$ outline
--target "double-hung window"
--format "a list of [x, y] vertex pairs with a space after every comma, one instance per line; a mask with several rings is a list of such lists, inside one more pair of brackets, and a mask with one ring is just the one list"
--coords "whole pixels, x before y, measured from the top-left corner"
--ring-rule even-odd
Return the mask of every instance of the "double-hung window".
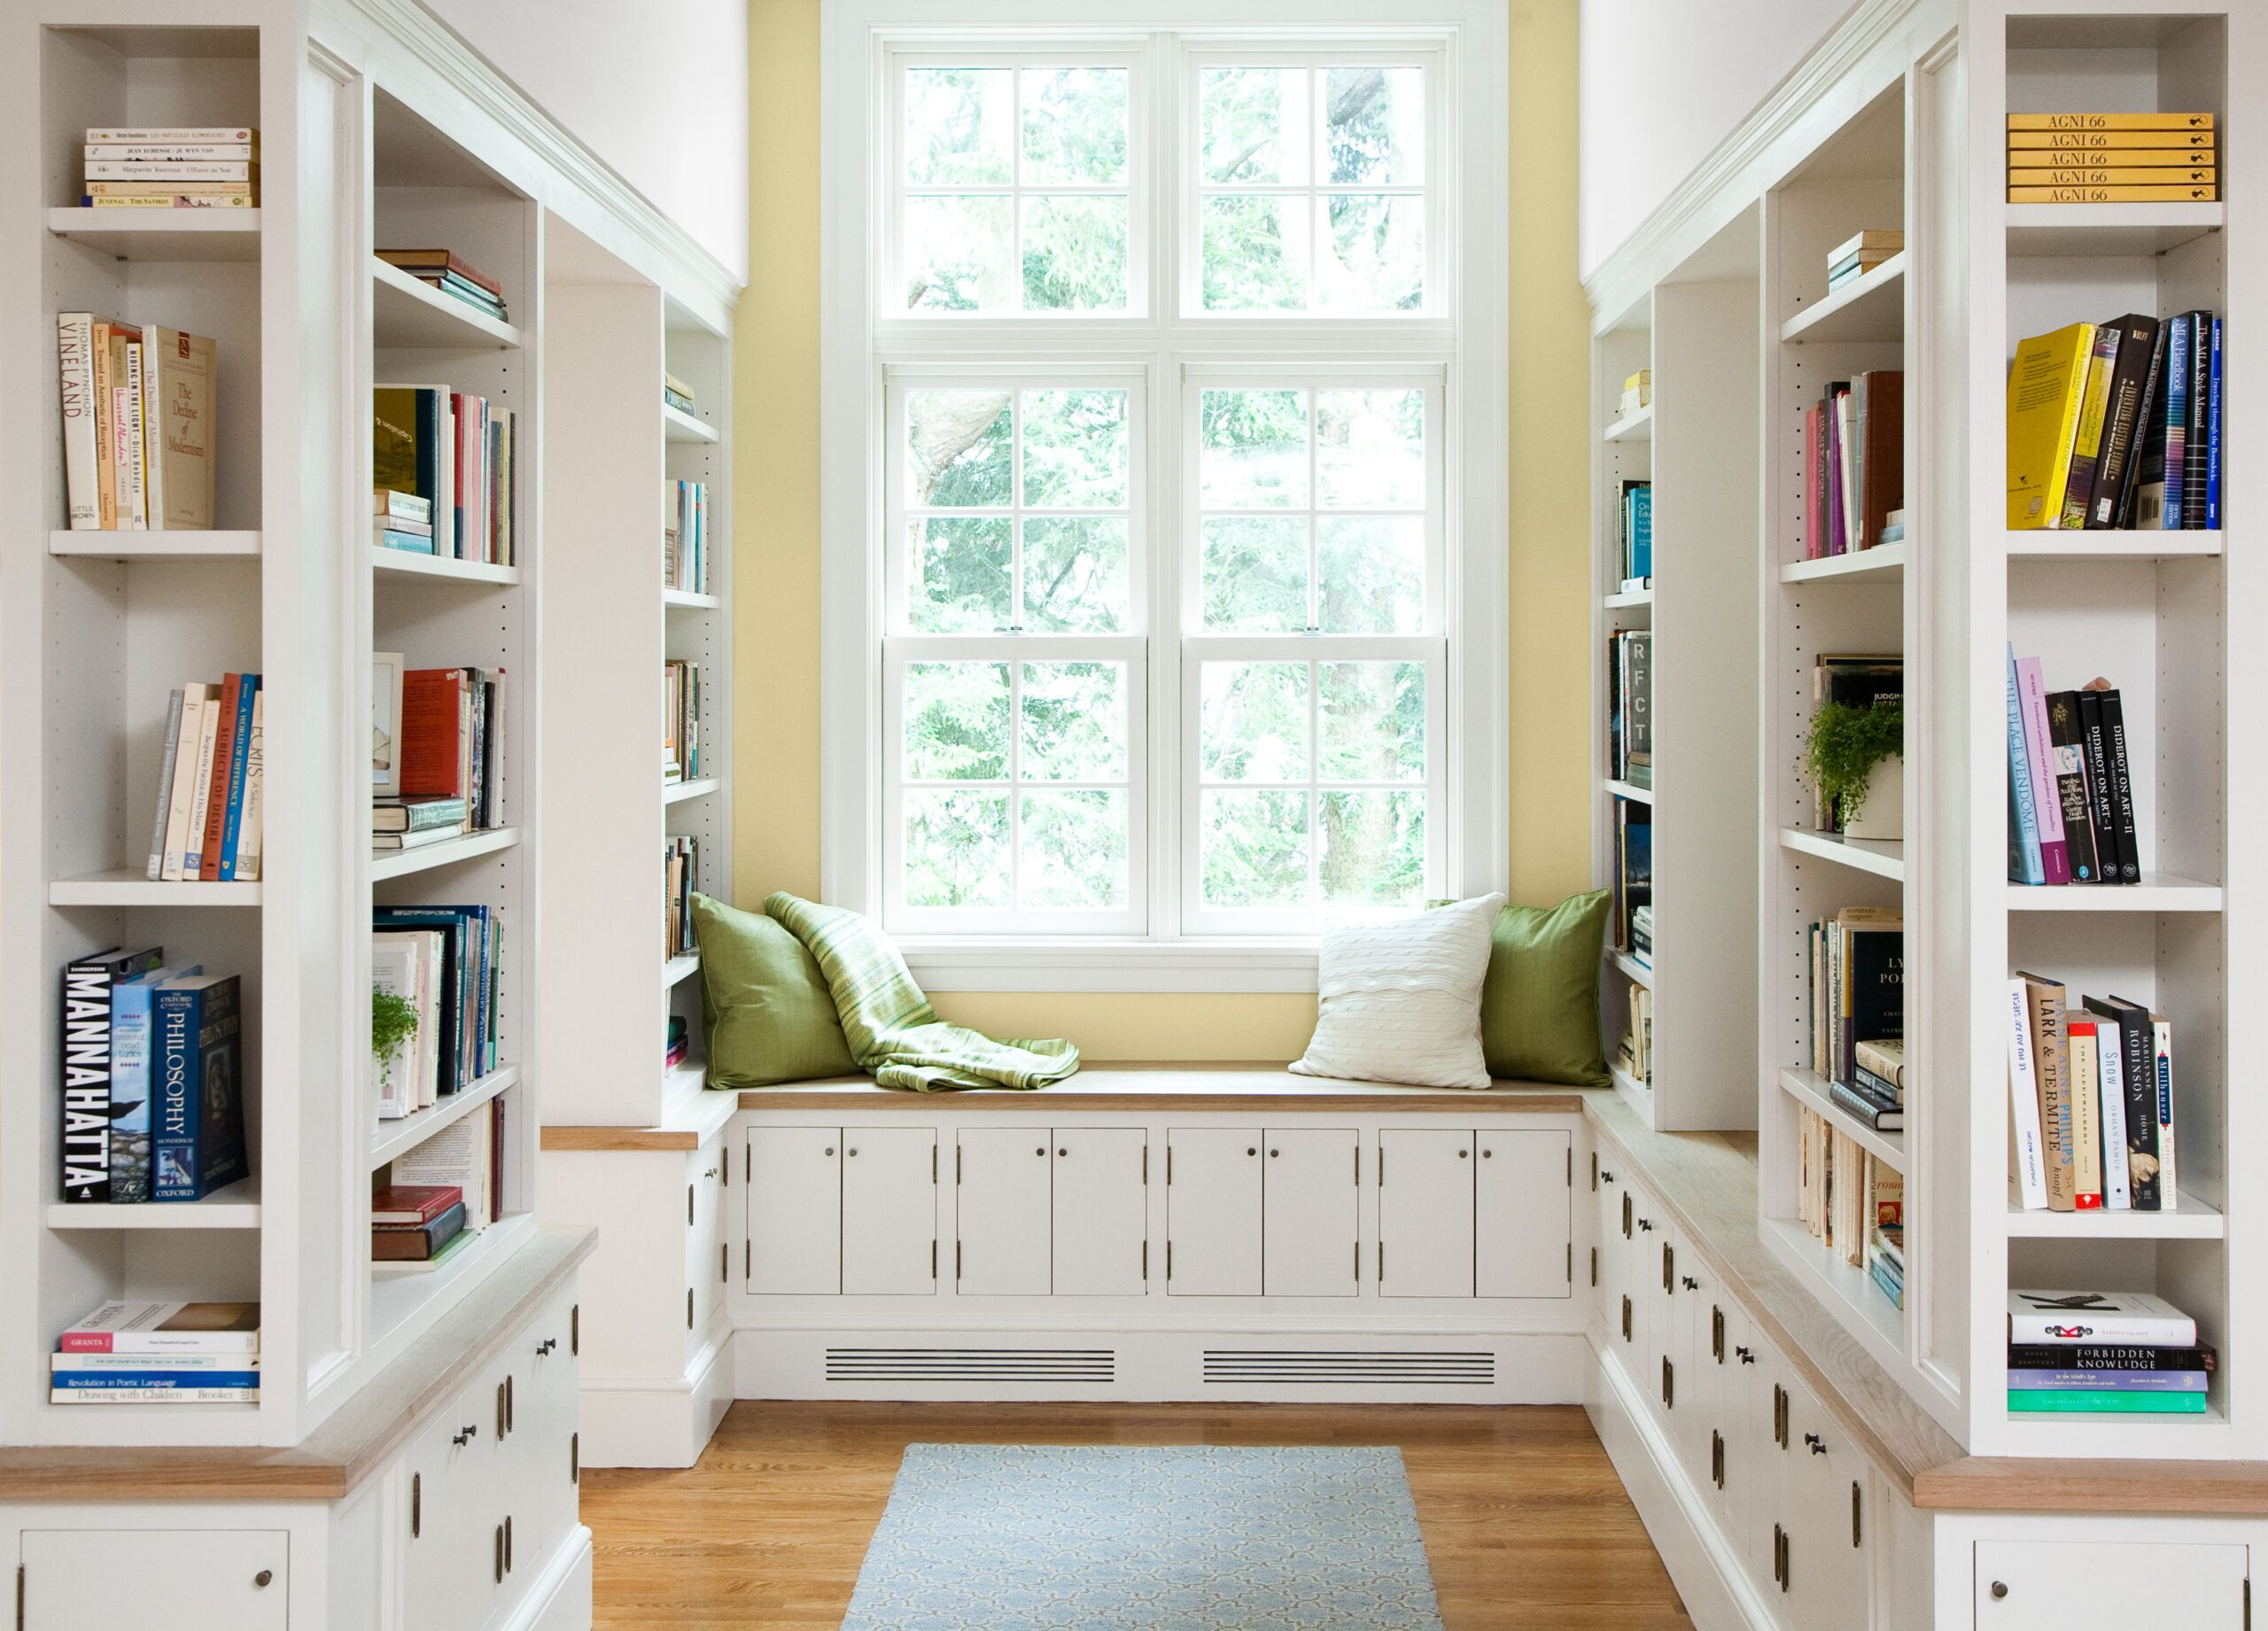
[[953, 959], [1015, 945], [1082, 985], [1195, 948], [1270, 947], [1296, 957], [1329, 913], [1405, 906], [1488, 887], [1503, 876], [1503, 21], [1491, 0], [1436, 0], [1439, 13], [1382, 33], [1370, 4], [1245, 0], [1203, 29], [1149, 25], [1154, 0], [1020, 10], [963, 6], [945, 29], [916, 0], [836, 0], [826, 55], [824, 882], [831, 899], [881, 913], [931, 982], [951, 987]]

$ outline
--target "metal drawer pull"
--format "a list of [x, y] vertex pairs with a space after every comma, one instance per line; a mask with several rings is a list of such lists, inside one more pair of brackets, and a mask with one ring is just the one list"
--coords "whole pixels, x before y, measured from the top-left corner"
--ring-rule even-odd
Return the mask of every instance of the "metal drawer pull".
[[461, 1447], [471, 1441], [478, 1435], [478, 1424], [472, 1424], [465, 1426], [454, 1435], [452, 1441], [453, 1444]]
[[252, 1582], [255, 1588], [266, 1588], [272, 1581], [274, 1577], [271, 1570], [262, 1569], [254, 1575]]

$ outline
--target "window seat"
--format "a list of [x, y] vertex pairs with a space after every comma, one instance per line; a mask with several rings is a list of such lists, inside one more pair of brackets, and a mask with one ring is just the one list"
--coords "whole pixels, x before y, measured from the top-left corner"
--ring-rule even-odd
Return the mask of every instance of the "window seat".
[[1377, 1111], [1390, 1106], [1424, 1113], [1542, 1114], [1581, 1112], [1588, 1099], [1612, 1091], [1526, 1082], [1501, 1081], [1487, 1090], [1441, 1089], [1299, 1076], [1277, 1064], [1194, 1062], [1090, 1065], [1060, 1085], [1035, 1091], [990, 1089], [917, 1095], [880, 1087], [866, 1076], [834, 1077], [741, 1092], [742, 1110], [870, 1110], [889, 1102], [919, 1103], [924, 1109], [975, 1113], [1036, 1109], [1112, 1112], [1237, 1111], [1247, 1109], [1279, 1112]]

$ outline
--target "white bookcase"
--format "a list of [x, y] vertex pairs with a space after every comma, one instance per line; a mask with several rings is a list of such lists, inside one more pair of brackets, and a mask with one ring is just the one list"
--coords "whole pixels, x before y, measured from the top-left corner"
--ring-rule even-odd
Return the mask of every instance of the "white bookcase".
[[[715, 595], [661, 603], [659, 489], [664, 473], [727, 481], [730, 276], [420, 8], [387, 0], [219, 0], [183, 19], [144, 0], [19, 6], [0, 26], [0, 118], [21, 161], [0, 175], [0, 468], [10, 503], [0, 535], [0, 1298], [13, 1312], [0, 1340], [0, 1443], [14, 1446], [298, 1445], [536, 1238], [538, 1132], [547, 1118], [589, 1118], [602, 1073], [618, 1059], [622, 1101], [659, 1102], [662, 1018], [634, 1028], [592, 1002], [657, 959], [661, 834], [698, 832], [708, 887], [722, 890], [730, 823], [723, 761], [664, 802], [656, 767], [664, 651], [710, 664], [710, 732], [726, 733], [729, 505], [718, 501]], [[242, 975], [252, 1177], [197, 1205], [74, 1206], [58, 1200], [58, 982], [67, 960], [108, 946], [162, 944], [169, 958]], [[217, 531], [66, 532], [55, 376], [55, 314], [76, 308], [192, 330], [219, 341]], [[379, 1121], [367, 1040], [372, 906], [479, 902], [503, 914], [501, 1068], [416, 1117]], [[504, 567], [396, 555], [370, 546], [370, 387], [377, 382], [448, 384], [518, 416], [518, 559]], [[402, 651], [411, 665], [501, 669], [501, 827], [432, 848], [374, 857], [367, 841], [371, 651]], [[259, 882], [152, 884], [143, 870], [169, 689], [235, 669], [264, 676], [267, 847]], [[263, 1384], [257, 1405], [50, 1407], [45, 1380], [58, 1332], [108, 1297], [256, 1300], [263, 1306]], [[367, 1196], [374, 1173], [492, 1101], [502, 1103], [504, 1218], [439, 1271], [372, 1270]], [[82, 140], [89, 125], [230, 125], [260, 128], [264, 188], [257, 211], [100, 213], [78, 207]], [[479, 314], [376, 260], [376, 247], [447, 245], [501, 280], [509, 322]], [[664, 366], [695, 383], [703, 417], [682, 423], [661, 404]]]
[[[2249, 481], [2268, 447], [2246, 392], [2268, 352], [2241, 271], [2268, 252], [2268, 197], [2253, 162], [2268, 114], [2268, 13], [2128, 0], [1876, 0], [1859, 9], [1593, 280], [1601, 629], [1646, 617], [1656, 631], [1655, 1082], [1635, 1098], [1658, 1127], [1758, 1127], [1763, 1237], [1787, 1269], [1972, 1455], [2256, 1459], [2268, 1453], [2268, 1424], [2241, 1396], [2268, 1386], [2253, 1300], [2267, 1227], [2231, 1182], [2233, 1153], [2258, 1141], [2240, 1016], [2263, 975], [2245, 917], [2264, 899], [2262, 864], [2237, 836], [2253, 790], [2268, 576], [2245, 541]], [[2221, 532], [2011, 532], [2005, 524], [2005, 384], [2016, 340], [2073, 322], [2200, 308], [2226, 318]], [[2016, 968], [2148, 1004], [2173, 1021], [2180, 1171], [2176, 1210], [2080, 1215], [2021, 1211], [2009, 1201], [2003, 986]], [[2124, 694], [2145, 878], [2141, 885], [2027, 889], [2007, 882], [2004, 649], [2011, 641], [2061, 690], [2104, 675]], [[2203, 1417], [2020, 1417], [2005, 1410], [2005, 1298], [2011, 1286], [2155, 1290], [2193, 1314], [2221, 1357]], [[1898, 907], [1905, 916], [1907, 1126], [1879, 1134], [1839, 1114], [1807, 1068], [1808, 927], [1848, 905]], [[2019, 206], [2004, 201], [2007, 113], [2210, 110], [2218, 121], [2221, 203]], [[1827, 383], [1873, 368], [1905, 370], [1906, 542], [1817, 562], [1805, 560], [1802, 414]], [[1858, 843], [1817, 833], [1803, 757], [1819, 655], [1902, 653], [1906, 722], [1904, 842]], [[1821, 1114], [1905, 1177], [1907, 1278], [1902, 1313], [1798, 1220], [1798, 1110]], [[1630, 473], [1654, 478], [1655, 593], [1643, 607], [1612, 595], [1619, 481]], [[1685, 1002], [1745, 923], [1756, 937], [1738, 1036]], [[1906, 252], [1841, 291], [1825, 290], [1827, 251], [1861, 229], [1904, 228]], [[1624, 374], [1655, 369], [1651, 423], [1617, 427], [1612, 411]], [[1609, 967], [1601, 1006], [1614, 1036], [1628, 969]], [[1600, 875], [1612, 865], [1612, 787], [1601, 786]], [[1728, 1062], [1748, 1077], [1736, 1109], [1714, 1074]], [[1755, 835], [1744, 864], [1722, 854], [1737, 831]], [[1715, 865], [1750, 867], [1718, 894]], [[1685, 809], [1709, 811], [1707, 832], [1686, 832]], [[1706, 604], [1720, 584], [1746, 602]]]

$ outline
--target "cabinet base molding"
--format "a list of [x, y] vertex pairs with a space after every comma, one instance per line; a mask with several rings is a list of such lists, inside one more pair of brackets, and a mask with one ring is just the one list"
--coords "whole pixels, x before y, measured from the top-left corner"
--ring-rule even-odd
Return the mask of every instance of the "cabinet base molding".
[[1036, 1401], [1572, 1403], [1583, 1399], [1588, 1345], [1579, 1332], [1398, 1334], [1386, 1337], [1357, 1330], [1217, 1331], [976, 1330], [745, 1329], [738, 1332], [736, 1396], [742, 1398], [992, 1402]]
[[583, 1466], [684, 1468], [695, 1464], [735, 1396], [735, 1332], [726, 1326], [680, 1377], [584, 1376], [579, 1402]]
[[578, 1524], [542, 1579], [529, 1590], [519, 1615], [506, 1622], [500, 1631], [588, 1631], [593, 1620], [594, 1542], [589, 1527]]

